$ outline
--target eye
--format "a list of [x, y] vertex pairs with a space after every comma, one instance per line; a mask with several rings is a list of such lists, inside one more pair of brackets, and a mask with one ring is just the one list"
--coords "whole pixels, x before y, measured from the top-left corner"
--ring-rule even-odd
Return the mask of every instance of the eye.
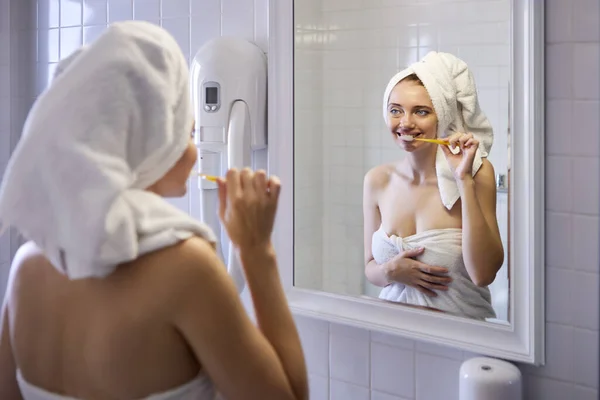
[[402, 111], [398, 110], [400, 109], [394, 108], [390, 110], [390, 114], [393, 115], [397, 115]]
[[419, 110], [415, 113], [420, 116], [425, 116], [429, 115], [429, 111], [422, 109], [423, 110]]

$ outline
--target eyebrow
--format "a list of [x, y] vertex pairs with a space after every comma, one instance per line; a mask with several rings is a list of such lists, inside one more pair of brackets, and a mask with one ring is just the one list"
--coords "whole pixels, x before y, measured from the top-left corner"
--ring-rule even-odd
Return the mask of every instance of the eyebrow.
[[[424, 105], [417, 105], [413, 107], [416, 108], [425, 108], [431, 110], [432, 110], [432, 108], [428, 106]], [[396, 103], [389, 103], [388, 105], [388, 109], [390, 106], [403, 107], [400, 104]]]

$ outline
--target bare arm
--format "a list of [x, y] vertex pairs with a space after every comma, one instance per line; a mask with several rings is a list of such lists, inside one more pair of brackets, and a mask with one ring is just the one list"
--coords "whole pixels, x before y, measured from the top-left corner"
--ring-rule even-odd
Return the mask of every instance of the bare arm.
[[[0, 329], [0, 399], [9, 399], [20, 400], [22, 399], [19, 387], [16, 378], [16, 365], [13, 354], [10, 337], [8, 308], [7, 303], [9, 301], [5, 300], [2, 310], [2, 326]], [[8, 299], [8, 294], [5, 298]]]
[[363, 209], [364, 231], [364, 246], [365, 268], [365, 275], [370, 282], [377, 286], [383, 287], [389, 284], [384, 267], [375, 262], [372, 251], [372, 239], [373, 235], [379, 228], [381, 224], [381, 216], [378, 205], [378, 191], [382, 184], [381, 172], [375, 167], [365, 175], [363, 187]]
[[485, 158], [482, 166], [474, 177], [468, 176], [461, 180], [457, 180], [461, 197], [462, 209], [463, 241], [463, 256], [467, 271], [473, 282], [479, 286], [486, 286], [492, 283], [504, 260], [504, 252], [498, 225], [496, 213], [496, 192], [494, 170], [492, 164]]
[[[259, 329], [252, 324], [243, 307], [235, 287], [224, 266], [209, 244], [200, 239], [191, 239], [185, 243], [184, 258], [180, 269], [177, 310], [174, 316], [174, 323], [189, 343], [201, 364], [226, 399], [262, 399], [267, 400], [308, 399], [307, 375], [300, 341], [280, 282], [273, 248], [258, 248], [240, 253], [240, 258], [249, 273], [247, 279], [253, 298]], [[247, 268], [249, 263], [255, 264], [252, 268]]]

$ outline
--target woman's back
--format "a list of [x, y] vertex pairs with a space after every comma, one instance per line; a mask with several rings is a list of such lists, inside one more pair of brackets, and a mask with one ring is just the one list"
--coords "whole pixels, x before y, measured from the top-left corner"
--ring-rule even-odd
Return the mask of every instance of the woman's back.
[[12, 343], [16, 364], [26, 382], [51, 392], [79, 398], [111, 399], [116, 398], [141, 398], [157, 392], [163, 392], [187, 383], [197, 377], [201, 368], [187, 344], [170, 319], [177, 294], [174, 289], [178, 286], [175, 280], [187, 278], [177, 268], [178, 245], [148, 255], [118, 268], [116, 272], [102, 280], [90, 279], [71, 281], [52, 266], [34, 244], [28, 243], [20, 249], [15, 259], [9, 297], [9, 312]]

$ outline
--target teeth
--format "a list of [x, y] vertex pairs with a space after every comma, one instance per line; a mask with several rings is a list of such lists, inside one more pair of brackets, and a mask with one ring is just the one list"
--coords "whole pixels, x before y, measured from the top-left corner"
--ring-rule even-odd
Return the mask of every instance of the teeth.
[[410, 142], [414, 140], [414, 137], [410, 135], [400, 135], [400, 138], [405, 141]]

